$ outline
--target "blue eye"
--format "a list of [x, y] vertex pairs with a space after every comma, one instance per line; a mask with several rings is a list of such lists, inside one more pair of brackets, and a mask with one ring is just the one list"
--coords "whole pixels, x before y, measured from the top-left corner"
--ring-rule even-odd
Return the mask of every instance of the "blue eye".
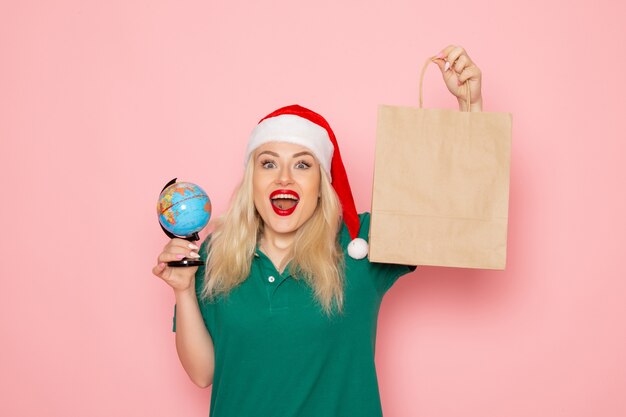
[[304, 161], [300, 161], [296, 164], [296, 168], [301, 169], [306, 169], [310, 168], [310, 164]]
[[269, 160], [265, 160], [261, 162], [261, 166], [266, 169], [276, 168], [276, 163], [275, 165], [274, 161]]

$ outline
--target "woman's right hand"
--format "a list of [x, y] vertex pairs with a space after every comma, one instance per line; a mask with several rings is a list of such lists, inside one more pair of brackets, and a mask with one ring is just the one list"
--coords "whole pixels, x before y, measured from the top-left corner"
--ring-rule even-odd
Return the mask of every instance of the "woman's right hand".
[[195, 245], [186, 240], [178, 238], [173, 238], [165, 246], [163, 250], [159, 255], [157, 260], [157, 264], [152, 271], [154, 275], [162, 279], [176, 291], [183, 291], [188, 290], [192, 285], [193, 279], [199, 267], [171, 267], [167, 265], [167, 262], [179, 260], [186, 257], [193, 258], [200, 258], [197, 252], [199, 248]]

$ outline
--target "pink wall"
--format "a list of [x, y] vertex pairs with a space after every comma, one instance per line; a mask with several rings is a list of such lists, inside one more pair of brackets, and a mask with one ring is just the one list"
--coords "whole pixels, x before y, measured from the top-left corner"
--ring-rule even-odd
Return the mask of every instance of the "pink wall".
[[[322, 112], [336, 130], [360, 211], [369, 210], [377, 103], [416, 105], [418, 71], [424, 59], [451, 43], [463, 44], [483, 71], [485, 111], [512, 111], [514, 124], [511, 178], [508, 267], [505, 272], [421, 266], [415, 274], [402, 278], [388, 294], [381, 309], [377, 358], [385, 417], [584, 416], [625, 416], [626, 336], [625, 199], [625, 109], [623, 2], [603, 0], [590, 1], [460, 2], [325, 0], [298, 6], [294, 1], [42, 1], [1, 1], [0, 6], [0, 163], [5, 202], [1, 205], [0, 406], [1, 416], [207, 416], [211, 392], [194, 387], [178, 363], [171, 331], [173, 292], [150, 273], [166, 238], [159, 229], [155, 213], [156, 198], [164, 183], [175, 176], [202, 184], [211, 194], [216, 215], [222, 213], [241, 172], [246, 137], [258, 118], [276, 107], [297, 102]], [[433, 107], [455, 107], [434, 67], [427, 75], [426, 103]]]

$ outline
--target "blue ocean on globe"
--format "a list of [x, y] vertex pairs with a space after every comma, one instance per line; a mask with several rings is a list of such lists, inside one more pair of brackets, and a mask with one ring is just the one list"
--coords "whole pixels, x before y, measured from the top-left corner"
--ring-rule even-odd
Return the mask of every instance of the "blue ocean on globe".
[[211, 203], [209, 197], [203, 189], [195, 184], [187, 182], [177, 182], [164, 189], [160, 195], [157, 205], [157, 212], [160, 224], [168, 231], [173, 234], [180, 237], [187, 237], [203, 229], [209, 221], [211, 213]]

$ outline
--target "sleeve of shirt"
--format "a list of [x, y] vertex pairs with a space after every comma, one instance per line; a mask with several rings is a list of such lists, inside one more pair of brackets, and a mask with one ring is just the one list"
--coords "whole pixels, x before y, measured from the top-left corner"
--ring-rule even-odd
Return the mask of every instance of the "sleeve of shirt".
[[416, 266], [408, 265], [377, 263], [371, 263], [377, 271], [378, 281], [378, 288], [381, 294], [385, 294], [400, 277], [416, 270]]
[[[416, 266], [408, 265], [385, 263], [371, 262], [371, 267], [375, 276], [377, 286], [380, 293], [383, 294], [387, 292], [400, 277], [416, 270]], [[369, 240], [370, 217], [370, 213], [367, 212], [360, 215], [361, 227], [359, 233], [359, 237]]]
[[[200, 256], [200, 259], [203, 263], [203, 265], [199, 266], [196, 272], [195, 277], [195, 287], [196, 295], [199, 300], [199, 295], [202, 289], [202, 285], [204, 280], [205, 269], [205, 265], [207, 256], [207, 247], [210, 240], [210, 236], [208, 236], [201, 245], [198, 252]], [[174, 307], [172, 330], [174, 332], [176, 332], [176, 303]]]

